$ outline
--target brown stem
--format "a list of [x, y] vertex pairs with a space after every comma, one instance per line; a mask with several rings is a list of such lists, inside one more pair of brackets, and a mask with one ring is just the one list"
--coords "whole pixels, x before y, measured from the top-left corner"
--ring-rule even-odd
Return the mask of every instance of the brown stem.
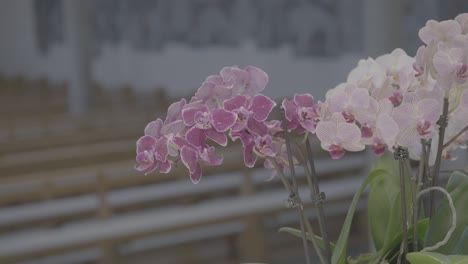
[[[434, 168], [434, 172], [431, 186], [439, 186], [439, 177], [441, 162], [445, 132], [447, 124], [448, 108], [449, 103], [448, 101], [448, 97], [444, 97], [443, 112], [438, 122], [439, 128], [439, 136], [438, 140], [437, 153]], [[430, 213], [429, 218], [431, 218], [435, 210], [435, 197], [434, 193], [430, 193]]]
[[451, 139], [446, 143], [442, 146], [442, 149], [444, 149], [450, 145], [452, 143], [459, 137], [464, 134], [464, 133], [468, 131], [468, 126], [465, 127]]
[[402, 147], [398, 147], [394, 153], [394, 158], [398, 160], [399, 164], [400, 183], [401, 201], [402, 222], [403, 244], [403, 249], [402, 256], [404, 260], [408, 251], [408, 237], [407, 222], [406, 199], [406, 191], [404, 171], [405, 169], [405, 161], [408, 157], [408, 153], [406, 149]]
[[416, 184], [416, 178], [412, 177], [411, 168], [408, 158], [405, 161], [407, 169], [410, 175], [410, 179], [412, 200], [412, 206], [413, 212], [412, 210], [413, 238], [412, 243], [413, 247], [413, 251], [416, 252], [418, 251], [418, 213], [417, 192], [418, 188]]

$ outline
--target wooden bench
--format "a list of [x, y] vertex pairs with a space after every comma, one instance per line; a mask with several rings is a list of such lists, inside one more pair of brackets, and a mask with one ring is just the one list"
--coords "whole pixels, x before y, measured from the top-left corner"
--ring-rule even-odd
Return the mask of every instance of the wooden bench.
[[[239, 220], [254, 216], [262, 218], [266, 215], [284, 211], [282, 202], [287, 195], [280, 185], [277, 179], [270, 182], [265, 182], [269, 172], [262, 170], [247, 173], [253, 176], [248, 176], [238, 173], [205, 177], [200, 185], [193, 185], [186, 179], [117, 190], [111, 190], [92, 195], [86, 195], [0, 209], [0, 226], [6, 227], [13, 222], [17, 224], [57, 218], [102, 210], [102, 205], [106, 204], [109, 217], [98, 220], [83, 220], [65, 223], [56, 228], [27, 232], [22, 235], [14, 233], [0, 236], [0, 255], [7, 261], [25, 259], [105, 244], [117, 245], [152, 235], [163, 235], [169, 232], [177, 232], [181, 229], [193, 231], [197, 229]], [[344, 201], [350, 197], [360, 183], [361, 178], [345, 177], [322, 183], [322, 188], [327, 194], [327, 205]], [[341, 169], [337, 168], [329, 158], [321, 160], [317, 165], [318, 170], [321, 175], [337, 173], [344, 169], [352, 171], [356, 168], [362, 169], [366, 160], [362, 155], [350, 155], [349, 159], [339, 160]], [[198, 197], [212, 193], [229, 193], [233, 193], [216, 199], [210, 198], [194, 203], [174, 203], [177, 199], [187, 197]], [[161, 200], [166, 208], [140, 210], [139, 204], [161, 204]], [[247, 190], [266, 185], [271, 187], [258, 192]], [[119, 210], [126, 207], [134, 207], [136, 210]], [[4, 248], [3, 241], [10, 241]], [[239, 197], [239, 189], [244, 194]]]

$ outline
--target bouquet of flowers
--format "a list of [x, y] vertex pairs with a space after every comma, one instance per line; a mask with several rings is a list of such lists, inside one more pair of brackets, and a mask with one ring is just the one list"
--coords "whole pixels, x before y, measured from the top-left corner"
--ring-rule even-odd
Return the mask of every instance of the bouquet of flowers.
[[[290, 99], [284, 99], [280, 106], [282, 118], [270, 121], [269, 114], [278, 105], [262, 93], [268, 82], [268, 75], [260, 69], [250, 66], [243, 69], [234, 66], [222, 68], [219, 75], [209, 76], [190, 100], [182, 99], [169, 106], [165, 120], [159, 118], [149, 123], [144, 130], [145, 135], [136, 142], [136, 170], [148, 173], [155, 171], [168, 174], [174, 164], [181, 163], [187, 168], [193, 183], [198, 183], [202, 177], [202, 164], [213, 166], [222, 164], [223, 158], [216, 155], [216, 148], [226, 146], [229, 140], [242, 142], [245, 166], [252, 168], [261, 159], [265, 168], [272, 170], [272, 177], [279, 177], [288, 193], [287, 206], [297, 209], [301, 230], [288, 228], [284, 230], [302, 238], [305, 248], [311, 243], [322, 263], [468, 263], [468, 197], [468, 175], [462, 171], [453, 172], [445, 188], [439, 187], [440, 161], [456, 159], [454, 150], [466, 147], [468, 124], [468, 12], [450, 20], [439, 22], [430, 20], [418, 33], [424, 44], [418, 50], [415, 57], [410, 57], [400, 48], [374, 59], [361, 60], [348, 76], [347, 81], [328, 91], [324, 101], [315, 101], [311, 94], [296, 94]], [[330, 242], [326, 233], [323, 201], [325, 197], [318, 185], [310, 141], [315, 134], [323, 149], [329, 152], [331, 159], [340, 159], [348, 152], [362, 151], [368, 146], [377, 156], [370, 173], [354, 197], [336, 244]], [[370, 186], [368, 210], [370, 228], [376, 252], [347, 259], [346, 249], [351, 223], [358, 199], [367, 186]], [[321, 236], [316, 236], [304, 212], [304, 208], [295, 179], [296, 166], [303, 166], [318, 216]], [[413, 175], [409, 159], [418, 161], [418, 173]], [[435, 191], [443, 193], [444, 197], [436, 207]], [[310, 264], [310, 257], [305, 249], [306, 259]]]

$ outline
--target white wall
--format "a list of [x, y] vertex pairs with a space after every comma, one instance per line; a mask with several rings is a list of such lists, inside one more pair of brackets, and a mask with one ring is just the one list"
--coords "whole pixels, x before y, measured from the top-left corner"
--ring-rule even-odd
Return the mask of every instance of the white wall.
[[[131, 85], [140, 91], [147, 91], [161, 85], [170, 89], [169, 94], [176, 96], [188, 96], [202, 83], [206, 76], [216, 74], [224, 66], [237, 65], [242, 66], [253, 65], [264, 69], [270, 76], [270, 84], [265, 93], [275, 98], [290, 96], [295, 92], [310, 92], [318, 99], [323, 98], [326, 90], [345, 80], [348, 72], [356, 65], [359, 57], [351, 55], [332, 58], [296, 58], [291, 48], [287, 47], [271, 50], [257, 50], [254, 44], [247, 43], [237, 48], [215, 47], [194, 49], [180, 44], [174, 44], [166, 47], [162, 53], [134, 51], [126, 43], [122, 43], [118, 46], [106, 46], [102, 48], [101, 52], [93, 61], [92, 70], [93, 78], [107, 87], [117, 87], [127, 83]], [[0, 6], [0, 73], [10, 75], [21, 75], [31, 78], [46, 77], [52, 80], [61, 81], [69, 78], [68, 70], [70, 59], [66, 45], [52, 47], [47, 56], [42, 56], [36, 48], [33, 13], [31, 0], [3, 0]]]

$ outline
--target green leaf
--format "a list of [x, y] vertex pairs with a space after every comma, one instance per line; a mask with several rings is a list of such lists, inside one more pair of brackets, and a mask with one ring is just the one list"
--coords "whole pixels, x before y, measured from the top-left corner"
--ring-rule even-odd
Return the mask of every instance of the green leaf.
[[[395, 258], [395, 255], [398, 255], [400, 250], [400, 246], [402, 242], [403, 234], [401, 229], [393, 238], [389, 244], [388, 242], [388, 248], [385, 248], [378, 252], [377, 253], [381, 258], [385, 256], [387, 260]], [[420, 249], [424, 247], [424, 240], [428, 225], [429, 225], [429, 219], [425, 218], [418, 221], [418, 244]], [[410, 245], [413, 239], [413, 226], [408, 227], [408, 237]]]
[[376, 253], [372, 254], [366, 253], [368, 254], [362, 254], [357, 257], [358, 258], [353, 258], [349, 257], [347, 261], [348, 264], [366, 264], [373, 263], [379, 256], [378, 257]]
[[437, 253], [431, 252], [414, 252], [406, 255], [408, 261], [412, 264], [464, 264], [468, 263], [468, 256], [456, 255], [451, 255], [449, 256]]
[[465, 252], [468, 252], [468, 227], [465, 227], [464, 231], [455, 245], [454, 250], [453, 248], [452, 254], [468, 254]]
[[[398, 162], [393, 157], [391, 153], [387, 152], [374, 161], [373, 169], [380, 169], [386, 171], [372, 183], [370, 188], [368, 208], [370, 228], [376, 250], [380, 252], [383, 256], [394, 247], [393, 243], [395, 236], [402, 233], [401, 216], [401, 207], [400, 184], [399, 167]], [[412, 210], [411, 184], [409, 175], [405, 175], [407, 218], [411, 220]]]
[[[302, 233], [303, 235], [302, 231], [294, 228], [288, 227], [283, 227], [279, 229], [279, 232], [285, 232], [297, 237], [301, 238], [303, 237]], [[316, 235], [315, 234], [314, 239], [320, 249], [324, 250], [324, 243], [321, 237]], [[333, 251], [335, 247], [335, 244], [329, 241], [332, 252]], [[309, 234], [307, 232], [306, 234], [307, 236], [307, 240], [311, 241], [311, 238]]]
[[362, 184], [359, 189], [355, 194], [351, 203], [350, 207], [348, 211], [342, 228], [336, 245], [332, 255], [332, 261], [331, 259], [332, 264], [341, 264], [346, 263], [346, 251], [349, 234], [352, 221], [355, 210], [360, 197], [362, 193], [371, 182], [382, 175], [385, 174], [385, 170], [373, 170]]
[[[468, 214], [466, 213], [468, 210], [468, 176], [460, 172], [454, 172], [450, 177], [446, 189], [449, 193], [454, 203], [457, 214], [457, 225], [449, 241], [445, 245], [434, 251], [435, 252], [443, 254], [453, 254], [455, 250], [457, 254], [461, 254], [468, 255], [468, 249], [466, 246], [466, 235], [463, 237], [465, 229], [468, 225]], [[444, 198], [437, 209], [430, 222], [427, 233], [425, 247], [434, 245], [438, 242], [443, 240], [451, 226], [452, 220], [452, 216], [447, 197]]]

